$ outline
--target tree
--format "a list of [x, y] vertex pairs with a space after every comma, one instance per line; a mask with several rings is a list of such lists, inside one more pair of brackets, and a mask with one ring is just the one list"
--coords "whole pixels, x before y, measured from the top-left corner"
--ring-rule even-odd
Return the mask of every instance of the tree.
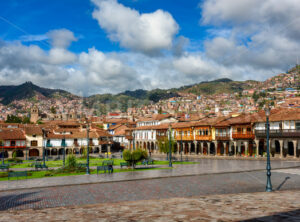
[[[158, 141], [158, 146], [161, 153], [169, 153], [169, 139], [170, 138], [166, 137], [165, 138]], [[176, 148], [176, 142], [172, 137], [171, 139], [171, 149], [172, 153], [175, 153], [177, 151]]]
[[137, 163], [148, 158], [148, 156], [147, 151], [140, 149], [138, 149], [133, 151], [127, 150], [126, 149], [123, 153], [123, 158], [125, 161], [129, 163], [129, 165], [133, 167], [133, 169], [136, 165], [136, 163]]
[[53, 105], [50, 109], [50, 111], [52, 114], [56, 114], [57, 112], [55, 107]]

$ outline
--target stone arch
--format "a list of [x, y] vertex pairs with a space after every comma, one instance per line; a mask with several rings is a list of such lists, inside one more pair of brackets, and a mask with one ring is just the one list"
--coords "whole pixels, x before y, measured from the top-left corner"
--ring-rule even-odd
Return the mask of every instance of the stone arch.
[[225, 151], [225, 149], [223, 143], [224, 142], [218, 142], [217, 147], [217, 155], [224, 155]]
[[262, 156], [263, 154], [264, 151], [265, 153], [265, 149], [264, 140], [259, 140], [259, 147], [258, 151], [259, 151], [258, 155]]
[[294, 146], [293, 142], [289, 141], [288, 142], [288, 155], [293, 156], [294, 156]]
[[203, 154], [209, 155], [208, 154], [208, 144], [209, 143], [205, 142], [203, 144]]
[[29, 152], [29, 157], [31, 157], [36, 156], [34, 157], [39, 156], [39, 150], [37, 149], [30, 149]]
[[24, 157], [24, 152], [21, 150], [16, 150], [14, 151], [13, 152], [13, 157], [15, 152], [16, 153], [16, 157]]
[[67, 147], [65, 154], [67, 155], [72, 154], [72, 149], [68, 148]]
[[1, 159], [3, 154], [4, 158], [8, 158], [8, 151], [5, 150], [4, 152], [1, 151], [0, 155]]
[[194, 142], [191, 142], [191, 153], [196, 153], [196, 148]]
[[216, 155], [214, 154], [216, 154], [216, 150], [215, 145], [212, 141], [210, 144], [210, 154]]
[[58, 150], [56, 148], [52, 148], [54, 149], [51, 149], [51, 156], [55, 156], [58, 155]]
[[58, 152], [59, 155], [63, 155], [64, 149], [65, 148], [60, 148]]
[[275, 147], [275, 154], [280, 154], [280, 150], [281, 146], [280, 148], [280, 142], [277, 140], [274, 141]]

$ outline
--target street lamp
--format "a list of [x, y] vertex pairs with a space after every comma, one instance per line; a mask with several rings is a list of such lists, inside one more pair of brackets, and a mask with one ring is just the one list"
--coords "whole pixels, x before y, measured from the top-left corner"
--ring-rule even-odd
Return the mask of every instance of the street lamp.
[[43, 147], [43, 162], [44, 166], [46, 166], [45, 161], [45, 136], [46, 132], [44, 128], [42, 128], [43, 136], [43, 142], [44, 140]]
[[133, 150], [135, 150], [135, 132], [133, 130]]
[[65, 150], [66, 142], [65, 135], [65, 131], [62, 133], [64, 133], [63, 146], [63, 167], [65, 167]]
[[90, 175], [89, 162], [89, 129], [88, 120], [87, 122], [86, 128], [87, 130], [87, 162], [86, 171], [86, 175]]
[[2, 149], [2, 156], [1, 154], [2, 158], [2, 165], [4, 165], [4, 145], [1, 140], [0, 142]]
[[171, 125], [169, 125], [169, 167], [172, 167], [172, 148], [171, 133]]
[[269, 123], [270, 109], [268, 105], [265, 109], [266, 119], [266, 130], [267, 150], [267, 168], [266, 166], [267, 172], [267, 179], [266, 192], [270, 192], [272, 191], [271, 176], [271, 172], [270, 155], [269, 138]]
[[180, 151], [181, 155], [181, 163], [183, 161], [182, 157], [183, 149], [183, 144], [182, 137], [183, 131], [181, 129], [181, 153]]

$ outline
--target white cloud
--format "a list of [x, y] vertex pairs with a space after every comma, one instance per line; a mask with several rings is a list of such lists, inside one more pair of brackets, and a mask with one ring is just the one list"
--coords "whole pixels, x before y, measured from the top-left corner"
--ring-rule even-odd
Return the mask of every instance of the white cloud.
[[162, 10], [158, 10], [152, 13], [140, 13], [133, 9], [128, 8], [114, 0], [92, 0], [97, 7], [93, 13], [93, 18], [97, 19], [100, 26], [108, 32], [109, 38], [113, 41], [120, 42], [120, 46], [134, 50], [143, 52], [149, 54], [156, 53], [162, 49], [170, 49], [172, 45], [173, 37], [177, 34], [179, 27], [175, 20], [173, 18], [171, 14]]
[[[267, 0], [263, 1], [257, 0], [245, 0], [241, 1], [231, 0], [206, 0], [201, 4], [202, 14], [201, 25], [213, 25], [216, 30], [226, 27], [226, 35], [216, 32], [214, 38], [206, 41], [205, 46], [206, 55], [217, 62], [226, 66], [238, 66], [245, 67], [249, 66], [256, 69], [265, 69], [267, 73], [270, 69], [277, 70], [286, 70], [290, 65], [295, 64], [296, 59], [299, 55], [300, 47], [300, 3], [296, 0], [289, 0], [285, 1], [273, 0]], [[254, 80], [257, 77], [253, 76]]]
[[48, 35], [51, 40], [50, 41], [53, 47], [58, 48], [67, 48], [73, 41], [77, 41], [77, 39], [74, 35], [74, 33], [69, 30], [65, 29], [59, 29], [57, 30], [53, 30], [47, 33], [47, 37]]

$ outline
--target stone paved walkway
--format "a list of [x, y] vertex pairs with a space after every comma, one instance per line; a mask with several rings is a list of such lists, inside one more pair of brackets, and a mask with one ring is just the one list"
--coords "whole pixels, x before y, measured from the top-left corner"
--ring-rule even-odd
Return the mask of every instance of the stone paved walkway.
[[[182, 198], [205, 195], [239, 193], [264, 192], [266, 183], [266, 173], [262, 171], [256, 171], [254, 172], [231, 173], [193, 176], [172, 177], [144, 180], [113, 182], [90, 184], [65, 186], [42, 188], [24, 189], [13, 191], [0, 192], [0, 211], [4, 211], [13, 209], [20, 210], [33, 208], [37, 209], [64, 206], [76, 206], [89, 204], [106, 203], [134, 201], [142, 200], [146, 201], [151, 199]], [[300, 190], [300, 175], [280, 172], [272, 172], [272, 182], [274, 190]]]
[[0, 213], [0, 221], [8, 221], [12, 222], [17, 221], [107, 221], [159, 221], [163, 222], [174, 221], [238, 221], [242, 220], [255, 221], [300, 221], [300, 190], [295, 191], [290, 191], [266, 193], [265, 192], [257, 193], [250, 193], [202, 196], [190, 198], [177, 198], [153, 200], [90, 205], [62, 207], [57, 208], [33, 210], [32, 209], [19, 211], [8, 211]]
[[[128, 172], [116, 173], [109, 175], [99, 174], [101, 175], [85, 175], [62, 177], [53, 177], [36, 179], [32, 179], [16, 181], [0, 181], [0, 191], [13, 190], [20, 189], [37, 188], [53, 186], [57, 186], [74, 185], [107, 182], [125, 181], [143, 179], [171, 177], [194, 175], [200, 175], [235, 172], [241, 172], [259, 170], [264, 170], [267, 162], [259, 160], [235, 160], [213, 159], [201, 159], [199, 164], [185, 165], [174, 165], [173, 169]], [[300, 167], [300, 162], [296, 161], [286, 161], [272, 160], [272, 169], [281, 169], [295, 167]]]

